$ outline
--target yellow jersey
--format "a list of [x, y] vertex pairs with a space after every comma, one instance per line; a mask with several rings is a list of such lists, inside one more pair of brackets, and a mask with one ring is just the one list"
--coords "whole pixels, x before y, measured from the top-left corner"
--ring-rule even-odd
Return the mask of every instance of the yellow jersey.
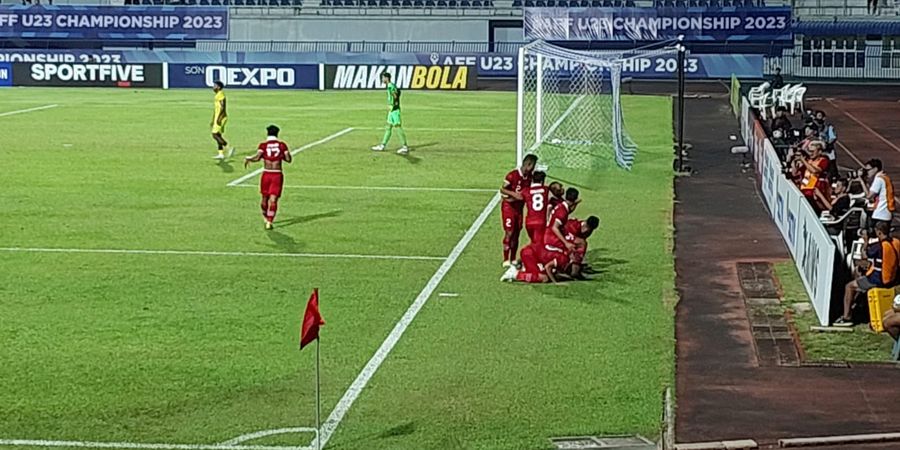
[[[223, 91], [218, 91], [220, 92], [215, 93], [214, 100], [214, 116], [213, 120], [216, 121], [222, 112], [222, 106], [225, 101], [225, 95]], [[227, 118], [227, 108], [223, 116]]]

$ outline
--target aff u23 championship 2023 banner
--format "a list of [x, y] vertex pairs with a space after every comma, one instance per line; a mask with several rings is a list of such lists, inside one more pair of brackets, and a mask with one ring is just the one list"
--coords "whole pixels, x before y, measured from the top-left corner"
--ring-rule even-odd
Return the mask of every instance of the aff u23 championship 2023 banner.
[[703, 41], [771, 41], [792, 39], [791, 7], [767, 7], [750, 9], [722, 8], [711, 9], [703, 8], [524, 8], [524, 31], [527, 40], [541, 39], [548, 41], [665, 41], [684, 36], [686, 40]]
[[14, 6], [0, 6], [0, 38], [128, 39], [219, 40], [228, 38], [228, 9], [212, 7], [132, 6], [123, 7], [66, 5], [62, 6], [32, 6], [18, 5]]

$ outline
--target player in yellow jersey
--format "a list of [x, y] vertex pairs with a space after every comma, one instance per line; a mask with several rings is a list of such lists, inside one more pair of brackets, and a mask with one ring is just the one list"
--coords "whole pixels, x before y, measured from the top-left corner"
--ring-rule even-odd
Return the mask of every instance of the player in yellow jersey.
[[[220, 81], [215, 81], [213, 86], [214, 98], [214, 112], [212, 120], [210, 124], [213, 139], [216, 141], [218, 148], [218, 154], [213, 158], [221, 161], [226, 159], [225, 149], [228, 145], [223, 136], [227, 119], [226, 98], [223, 90], [225, 85]], [[227, 157], [230, 158], [234, 155], [234, 147], [230, 147]]]

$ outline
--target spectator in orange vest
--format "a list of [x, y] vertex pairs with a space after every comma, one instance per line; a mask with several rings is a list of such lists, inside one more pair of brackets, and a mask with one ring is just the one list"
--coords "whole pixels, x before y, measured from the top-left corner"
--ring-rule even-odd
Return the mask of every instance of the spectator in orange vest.
[[898, 251], [900, 251], [900, 241], [890, 237], [890, 226], [883, 221], [875, 225], [875, 232], [879, 242], [869, 245], [868, 234], [864, 232], [862, 237], [864, 242], [868, 265], [865, 275], [858, 278], [848, 283], [845, 288], [843, 315], [832, 325], [842, 327], [849, 327], [853, 325], [851, 317], [851, 308], [858, 293], [867, 293], [870, 289], [892, 287], [896, 278], [898, 266]]

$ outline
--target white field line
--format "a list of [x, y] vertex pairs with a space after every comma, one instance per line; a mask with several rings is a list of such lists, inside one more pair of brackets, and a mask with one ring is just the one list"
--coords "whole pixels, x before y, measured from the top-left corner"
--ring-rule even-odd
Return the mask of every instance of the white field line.
[[547, 132], [542, 135], [542, 142], [536, 142], [531, 148], [532, 151], [542, 143], [550, 139], [552, 135], [573, 110], [585, 99], [585, 95], [581, 95], [576, 98], [564, 112], [550, 127]]
[[209, 251], [177, 250], [118, 249], [63, 248], [6, 247], [0, 247], [0, 252], [31, 253], [95, 254], [155, 255], [194, 256], [235, 257], [274, 257], [297, 258], [321, 258], [344, 259], [400, 260], [414, 260], [445, 261], [445, 257], [427, 256], [351, 254], [301, 253], [253, 252]]
[[[515, 127], [511, 128], [425, 128], [411, 127], [413, 128], [404, 127], [405, 131], [417, 132], [415, 131], [436, 132], [445, 132], [449, 133], [462, 132], [473, 132], [496, 133], [516, 133]], [[374, 131], [379, 130], [383, 131], [384, 127], [360, 127], [354, 129], [361, 130]]]
[[305, 433], [315, 433], [318, 431], [314, 428], [302, 427], [294, 427], [292, 428], [285, 428], [259, 431], [242, 435], [219, 444], [223, 446], [232, 446], [241, 444], [244, 442], [274, 435]]
[[26, 446], [49, 447], [80, 448], [136, 449], [145, 450], [312, 450], [312, 447], [272, 446], [240, 445], [223, 445], [185, 444], [155, 443], [111, 442], [76, 441], [46, 440], [6, 439], [0, 439], [0, 446]]
[[[319, 185], [286, 185], [282, 188], [317, 190], [358, 190], [391, 191], [435, 192], [475, 192], [479, 193], [486, 192], [497, 192], [499, 189], [475, 188], [454, 188], [432, 187], [418, 187], [400, 186], [396, 187], [388, 186], [341, 186]], [[234, 187], [251, 188], [256, 188], [258, 186], [242, 184]]]
[[[302, 146], [291, 151], [292, 156], [300, 152], [327, 142], [344, 135], [354, 130], [351, 126], [340, 131], [314, 142]], [[263, 172], [262, 167], [254, 171], [228, 183], [227, 186], [232, 187], [240, 184], [249, 179], [254, 177]]]
[[37, 111], [54, 108], [58, 106], [58, 104], [52, 104], [48, 105], [43, 106], [8, 112], [0, 113], [0, 117], [10, 116], [13, 115]]
[[324, 448], [348, 411], [380, 366], [384, 361], [440, 283], [453, 266], [467, 246], [499, 203], [501, 194], [496, 193], [453, 249], [445, 261], [437, 270], [429, 281], [354, 381], [344, 394], [322, 426], [317, 441], [312, 446], [316, 448]]

